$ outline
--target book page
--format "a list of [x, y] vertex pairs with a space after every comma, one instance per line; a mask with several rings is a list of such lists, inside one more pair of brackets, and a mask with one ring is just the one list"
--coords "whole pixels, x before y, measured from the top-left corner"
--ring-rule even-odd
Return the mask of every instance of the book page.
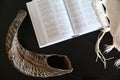
[[[40, 27], [41, 24], [40, 24], [38, 16], [35, 15], [38, 15], [36, 11], [36, 9], [33, 4], [33, 2], [29, 2], [27, 3], [26, 3], [28, 11], [29, 11], [29, 13], [33, 26], [36, 36], [37, 40], [39, 43], [39, 45], [45, 45], [46, 43], [46, 41], [44, 37], [44, 33], [42, 27]], [[39, 30], [38, 29], [39, 26]], [[39, 35], [41, 36], [38, 36]]]
[[92, 0], [64, 0], [66, 5], [66, 7], [68, 11], [69, 17], [70, 15], [71, 23], [72, 23], [75, 34], [79, 34], [79, 35], [83, 34], [97, 30], [101, 28], [101, 25], [97, 18], [97, 17], [94, 10], [92, 6]]
[[[43, 26], [43, 28], [45, 39], [47, 42], [48, 43], [53, 42], [53, 43], [58, 40], [64, 40], [70, 38], [72, 35], [73, 37], [73, 32], [70, 21], [69, 20], [69, 16], [68, 18], [67, 12], [65, 8], [63, 0], [51, 0], [53, 1], [49, 0], [34, 0], [34, 3], [36, 7], [38, 12], [36, 13], [40, 13], [38, 15], [41, 25], [42, 28]], [[39, 30], [39, 26], [37, 29]], [[39, 34], [38, 36], [40, 36]]]

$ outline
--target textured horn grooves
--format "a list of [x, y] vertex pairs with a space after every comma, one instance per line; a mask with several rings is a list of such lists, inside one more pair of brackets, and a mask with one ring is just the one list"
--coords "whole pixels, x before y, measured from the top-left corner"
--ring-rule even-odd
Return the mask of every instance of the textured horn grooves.
[[24, 19], [26, 15], [26, 12], [22, 10], [20, 10], [17, 15], [13, 22], [12, 23], [8, 31], [6, 39], [6, 48], [8, 55], [9, 58], [12, 63], [16, 69], [24, 74], [35, 77], [43, 77], [43, 78], [47, 77], [51, 77], [63, 75], [68, 73], [72, 72], [73, 68], [72, 69], [71, 63], [68, 57], [64, 55], [60, 55], [56, 54], [47, 55], [42, 53], [43, 54], [33, 52], [26, 49], [19, 43], [18, 38], [18, 30], [20, 26], [20, 25]]

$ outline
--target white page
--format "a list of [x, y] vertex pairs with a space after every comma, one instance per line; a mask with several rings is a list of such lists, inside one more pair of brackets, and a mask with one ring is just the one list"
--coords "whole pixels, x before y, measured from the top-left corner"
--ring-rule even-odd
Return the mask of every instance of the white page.
[[64, 0], [69, 14], [71, 20], [74, 30], [75, 34], [79, 34], [79, 35], [83, 34], [97, 30], [101, 28], [101, 25], [97, 18], [97, 17], [94, 10], [92, 6], [92, 0]]
[[[43, 30], [41, 26], [40, 28], [41, 25], [39, 21], [39, 19], [37, 15], [38, 15], [36, 11], [36, 9], [33, 3], [34, 2], [29, 2], [27, 3], [26, 3], [30, 16], [33, 26], [33, 28], [34, 28], [37, 39], [37, 40], [39, 43], [39, 45], [45, 45], [46, 43], [46, 41], [44, 37], [45, 36]], [[39, 26], [39, 31], [38, 29]], [[39, 36], [38, 37], [38, 35], [39, 35]]]
[[[36, 6], [38, 12], [36, 12], [40, 14], [38, 15], [40, 22], [43, 25], [41, 26], [45, 29], [43, 30], [45, 33], [45, 38], [48, 44], [50, 44], [65, 40], [71, 38], [72, 35], [73, 37], [73, 32], [70, 21], [69, 22], [69, 18], [66, 11], [63, 0], [51, 0], [53, 1], [47, 0], [34, 0], [34, 2]], [[39, 28], [38, 29], [39, 31]]]

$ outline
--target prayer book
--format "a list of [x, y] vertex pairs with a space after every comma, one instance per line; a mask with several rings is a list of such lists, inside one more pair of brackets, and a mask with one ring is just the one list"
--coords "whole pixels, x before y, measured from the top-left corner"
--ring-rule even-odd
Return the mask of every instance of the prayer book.
[[101, 28], [102, 28], [102, 26], [96, 14], [96, 12], [93, 6], [93, 4], [92, 0], [32, 0], [31, 2], [27, 2], [26, 4], [28, 9], [33, 26], [36, 36], [38, 43], [40, 47], [40, 48], [52, 45], [57, 43], [60, 42], [70, 39], [74, 38], [72, 37], [77, 37], [81, 35], [95, 31]]

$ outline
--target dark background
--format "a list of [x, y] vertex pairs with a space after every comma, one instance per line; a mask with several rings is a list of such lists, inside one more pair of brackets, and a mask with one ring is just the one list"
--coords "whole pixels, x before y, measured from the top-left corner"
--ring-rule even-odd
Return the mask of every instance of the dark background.
[[[52, 54], [54, 53], [59, 54], [63, 54], [67, 55], [70, 59], [73, 67], [74, 69], [72, 73], [64, 75], [64, 76], [42, 79], [44, 78], [36, 78], [27, 76], [23, 74], [22, 74], [15, 69], [14, 68], [8, 59], [8, 57], [5, 48], [5, 44], [6, 34], [10, 25], [12, 21], [15, 17], [18, 11], [18, 10], [22, 9], [27, 11], [26, 5], [25, 3], [31, 0], [0, 0], [0, 80], [120, 80], [120, 70], [118, 69], [113, 65], [115, 60], [119, 58], [120, 58], [120, 55], [116, 49], [112, 50], [106, 57], [110, 57], [114, 56], [116, 58], [109, 61], [107, 61], [107, 69], [104, 69], [102, 62], [101, 63], [99, 59], [97, 63], [95, 62], [96, 56], [94, 49], [97, 38], [98, 35], [100, 31], [97, 31], [87, 34], [81, 36], [73, 39], [62, 42], [48, 47], [40, 49], [38, 46], [36, 38], [34, 32], [33, 27], [29, 16], [28, 14], [21, 26], [19, 32], [19, 40], [24, 47], [32, 51], [39, 52], [39, 53]], [[110, 34], [111, 33], [107, 33], [101, 43], [101, 48], [103, 51], [104, 44], [111, 44], [112, 42], [112, 38]]]

